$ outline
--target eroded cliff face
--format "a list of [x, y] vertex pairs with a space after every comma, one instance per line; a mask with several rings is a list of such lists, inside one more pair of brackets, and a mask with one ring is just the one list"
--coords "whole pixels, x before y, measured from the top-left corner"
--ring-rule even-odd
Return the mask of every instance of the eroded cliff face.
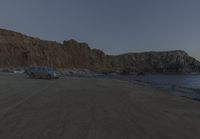
[[15, 32], [2, 29], [0, 29], [0, 67], [18, 67], [41, 66], [47, 66], [59, 68], [77, 68], [88, 69], [100, 72], [116, 72], [114, 71], [123, 72], [142, 72], [140, 71], [149, 72], [200, 72], [200, 63], [196, 60], [183, 51], [156, 52], [136, 53], [132, 53], [115, 56], [110, 56], [105, 54], [100, 50], [95, 49], [91, 49], [86, 43], [80, 43], [74, 40], [64, 41], [62, 44], [57, 42], [41, 40], [37, 38], [29, 37], [20, 33]]
[[177, 51], [159, 52], [155, 52], [135, 53], [131, 53], [117, 56], [113, 57], [112, 63], [112, 67], [116, 70], [118, 70], [126, 72], [133, 72], [131, 71], [138, 72], [186, 72], [199, 72], [200, 70], [200, 63], [195, 59], [189, 56], [186, 52], [178, 50]]
[[107, 60], [107, 56], [101, 50], [92, 49], [85, 43], [80, 43], [74, 40], [64, 41], [63, 44], [55, 42], [50, 41], [46, 41], [31, 37], [26, 36], [22, 34], [6, 30], [0, 29], [0, 67], [17, 67], [40, 66], [45, 66], [61, 68], [84, 68], [98, 71], [99, 70], [104, 70], [109, 67], [109, 63]]

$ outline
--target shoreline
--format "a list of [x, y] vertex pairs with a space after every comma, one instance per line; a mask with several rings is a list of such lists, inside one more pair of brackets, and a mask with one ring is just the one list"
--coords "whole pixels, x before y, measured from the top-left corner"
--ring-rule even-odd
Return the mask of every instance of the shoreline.
[[[200, 90], [200, 89], [189, 88], [182, 86], [173, 86], [169, 87], [152, 83], [153, 82], [148, 82], [141, 79], [137, 79], [136, 77], [145, 77], [149, 75], [180, 75], [184, 76], [191, 75], [191, 76], [196, 75], [200, 75], [200, 73], [146, 73], [146, 74], [141, 76], [137, 76], [137, 73], [131, 74], [120, 74], [114, 73], [106, 74], [94, 72], [87, 69], [60, 69], [59, 72], [61, 73], [61, 77], [71, 77], [90, 78], [96, 78], [115, 79], [125, 81], [126, 81], [140, 85], [145, 86], [150, 86], [156, 89], [166, 90], [166, 91], [175, 96], [183, 97], [197, 101], [200, 101], [200, 96], [198, 93]], [[19, 74], [24, 74], [25, 70], [25, 68], [7, 68], [3, 69], [0, 69], [0, 72], [10, 73]], [[122, 77], [134, 76], [135, 79], [129, 80], [131, 79], [122, 79], [118, 78], [121, 76]]]
[[84, 78], [74, 77], [68, 77], [57, 80], [53, 80], [29, 79], [20, 74], [14, 74], [0, 73], [0, 128], [1, 132], [0, 137], [6, 139], [15, 138], [20, 136], [21, 139], [33, 138], [42, 139], [68, 138], [81, 139], [103, 139], [107, 138], [111, 139], [134, 138], [141, 139], [145, 138], [164, 139], [186, 138], [199, 139], [200, 135], [199, 131], [200, 127], [200, 109], [199, 111], [200, 103], [195, 101], [179, 97], [176, 97], [155, 88], [145, 86], [141, 86], [124, 81], [113, 79]]
[[[200, 92], [199, 94], [200, 89], [196, 88], [186, 87], [186, 86], [170, 85], [159, 84], [159, 83], [151, 81], [152, 80], [146, 81], [142, 78], [145, 78], [153, 75], [152, 79], [155, 76], [163, 76], [169, 75], [174, 76], [172, 75], [179, 76], [196, 76], [193, 74], [174, 74], [148, 74], [144, 76], [130, 75], [110, 75], [112, 76], [106, 75], [101, 76], [104, 78], [111, 79], [115, 79], [123, 81], [127, 81], [131, 83], [136, 84], [143, 86], [151, 87], [157, 89], [164, 90], [168, 92], [170, 92], [168, 93], [174, 96], [183, 97], [184, 97], [188, 99], [194, 100], [196, 101], [200, 101]], [[102, 77], [100, 76], [99, 76], [100, 78]]]

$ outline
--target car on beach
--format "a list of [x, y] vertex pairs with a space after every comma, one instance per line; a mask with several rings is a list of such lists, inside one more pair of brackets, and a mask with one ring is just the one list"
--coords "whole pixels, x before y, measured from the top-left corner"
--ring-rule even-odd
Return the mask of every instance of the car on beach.
[[139, 72], [138, 71], [137, 76], [145, 76], [145, 72]]
[[56, 70], [52, 68], [46, 67], [32, 67], [26, 70], [26, 74], [31, 78], [42, 79], [50, 79], [48, 80], [53, 79], [58, 79], [60, 75], [60, 73]]

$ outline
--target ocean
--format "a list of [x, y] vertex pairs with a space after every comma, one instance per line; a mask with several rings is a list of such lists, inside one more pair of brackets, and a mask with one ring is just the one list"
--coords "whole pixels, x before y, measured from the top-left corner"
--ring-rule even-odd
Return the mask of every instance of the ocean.
[[123, 80], [131, 82], [137, 82], [146, 85], [148, 85], [159, 88], [163, 88], [169, 90], [174, 95], [178, 96], [185, 97], [196, 100], [200, 101], [200, 74], [190, 74], [185, 75], [181, 74], [148, 74], [144, 76], [128, 75], [107, 75], [103, 77], [108, 78], [110, 78]]

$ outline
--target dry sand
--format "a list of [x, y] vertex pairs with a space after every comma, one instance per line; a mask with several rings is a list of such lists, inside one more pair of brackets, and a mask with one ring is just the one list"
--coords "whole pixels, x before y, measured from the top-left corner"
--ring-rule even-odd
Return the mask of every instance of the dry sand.
[[200, 102], [195, 101], [179, 97], [172, 96], [164, 92], [148, 87], [144, 87], [117, 80], [101, 79], [71, 78], [67, 78], [53, 81], [43, 80], [28, 79], [21, 75], [15, 75], [4, 73], [0, 73], [0, 139], [200, 139]]

